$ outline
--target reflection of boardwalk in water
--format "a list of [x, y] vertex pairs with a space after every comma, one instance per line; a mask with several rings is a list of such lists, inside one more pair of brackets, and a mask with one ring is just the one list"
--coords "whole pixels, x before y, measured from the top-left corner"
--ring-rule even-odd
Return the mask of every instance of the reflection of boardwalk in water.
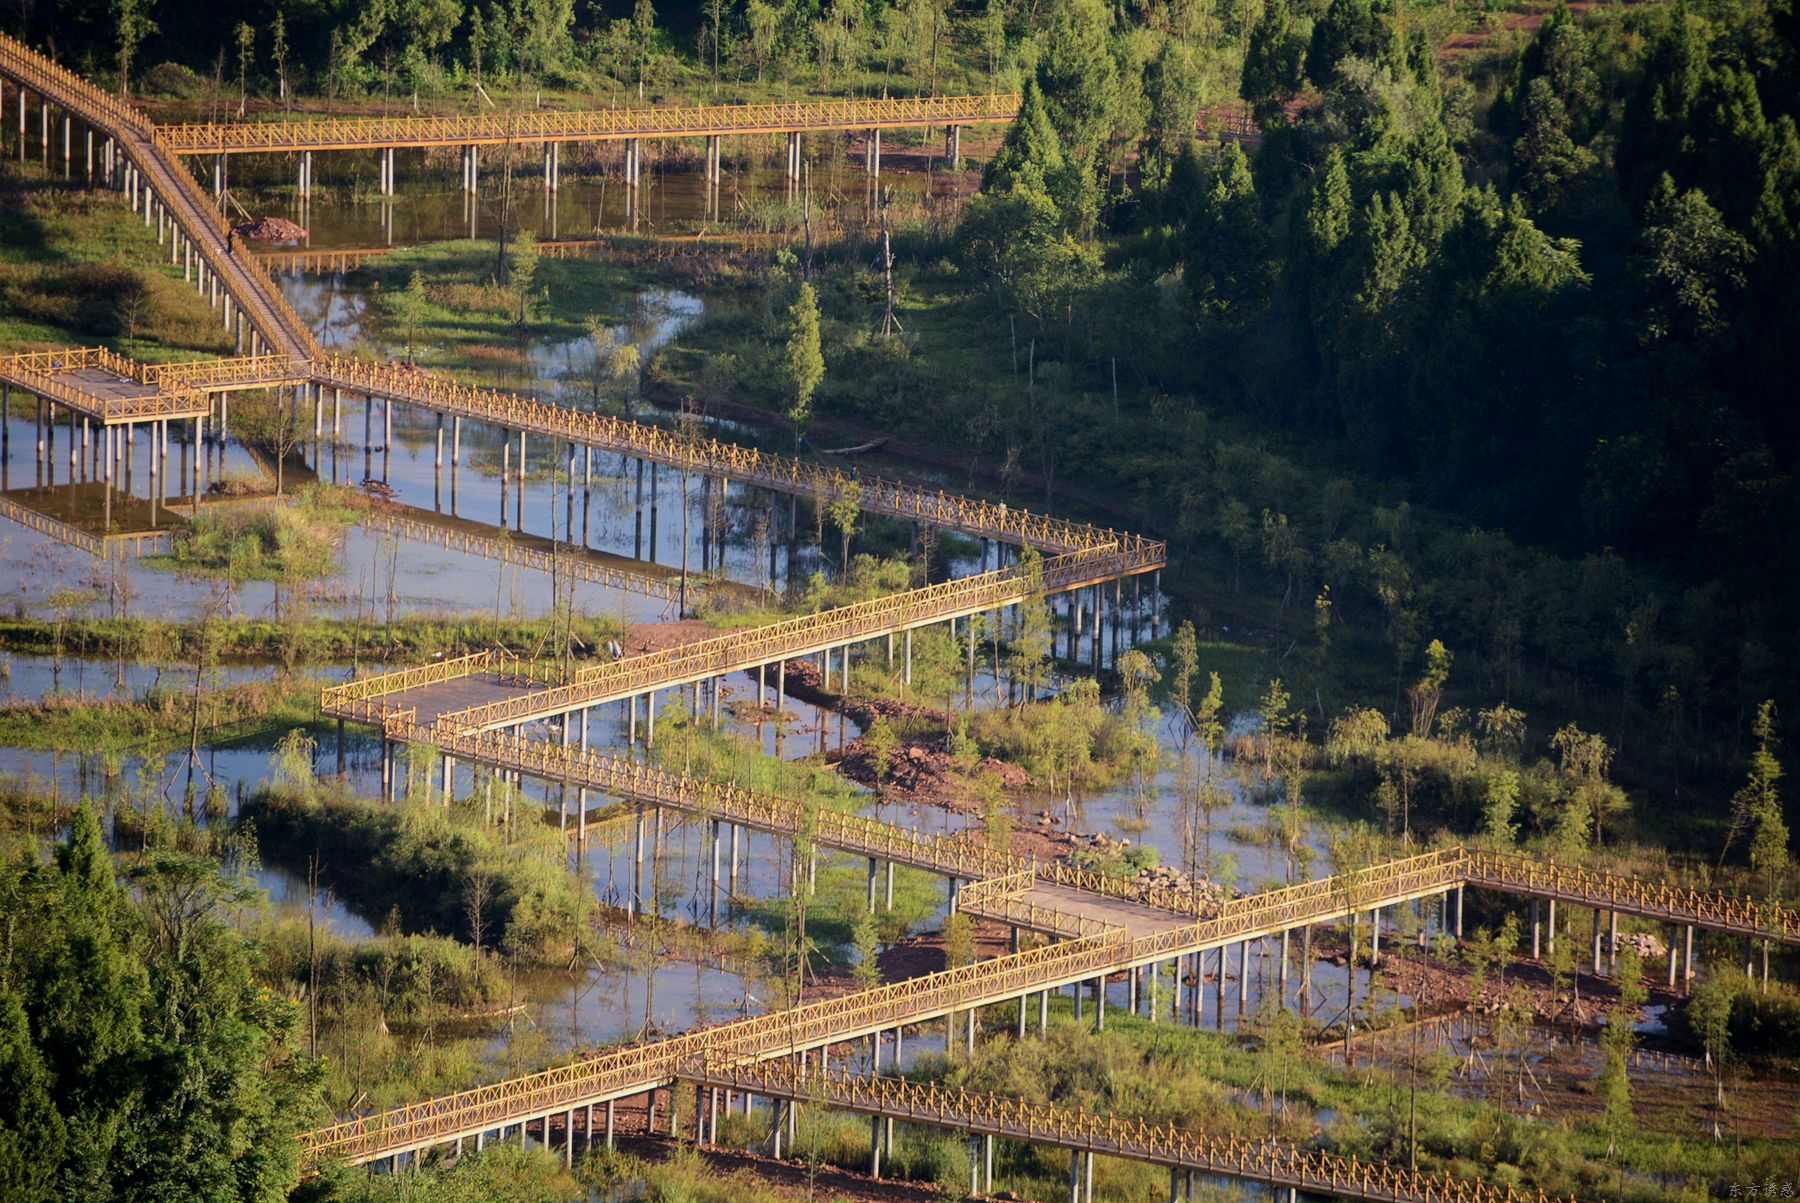
[[[417, 542], [555, 575], [561, 579], [590, 583], [674, 604], [683, 598], [683, 575], [677, 568], [616, 556], [529, 534], [411, 506], [382, 504], [371, 510], [362, 522], [369, 531], [390, 534]], [[751, 587], [689, 574], [686, 580], [689, 607], [708, 594], [738, 596], [753, 600], [763, 595]]]
[[[173, 529], [180, 521], [170, 516], [163, 529], [120, 529], [101, 534], [34, 506], [31, 502], [43, 500], [38, 496], [53, 490], [35, 489], [0, 493], [0, 516], [55, 541], [101, 558], [123, 554], [135, 556], [165, 549]], [[76, 486], [73, 488], [97, 491], [104, 486]], [[61, 486], [54, 493], [66, 494], [72, 487]]]
[[[690, 234], [634, 234], [621, 231], [617, 234], [577, 239], [547, 239], [533, 243], [534, 250], [543, 257], [554, 259], [599, 259], [620, 245], [641, 247], [649, 243], [725, 247], [775, 242], [777, 237], [740, 231]], [[337, 273], [355, 270], [371, 260], [396, 253], [397, 246], [384, 245], [326, 249], [298, 248], [258, 252], [257, 259], [271, 272]]]

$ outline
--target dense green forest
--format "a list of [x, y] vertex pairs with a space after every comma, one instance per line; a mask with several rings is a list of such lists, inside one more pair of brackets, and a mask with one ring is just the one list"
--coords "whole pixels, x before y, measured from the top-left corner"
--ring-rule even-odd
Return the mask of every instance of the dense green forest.
[[[1481, 696], [1519, 696], [1526, 677], [1558, 684], [1565, 703], [1605, 714], [1610, 735], [1671, 776], [1696, 742], [1738, 750], [1760, 699], [1791, 695], [1795, 629], [1779, 582], [1794, 575], [1795, 425], [1783, 386], [1793, 331], [1800, 150], [1794, 127], [1794, 15], [1762, 5], [1615, 6], [1583, 17], [1558, 7], [1520, 50], [1472, 78], [1445, 75], [1435, 42], [1354, 0], [1335, 0], [1321, 13], [1269, 8], [1249, 36], [1242, 84], [1265, 129], [1260, 148], [1157, 150], [1193, 107], [1174, 41], [1135, 78], [1095, 46], [1109, 19], [1102, 7], [1071, 4], [1052, 27], [1033, 96], [962, 224], [963, 253], [1035, 338], [1037, 443], [1024, 458], [1126, 496], [1190, 549], [1224, 543], [1234, 564], [1263, 569], [1301, 644], [1326, 639], [1341, 618], [1382, 635], [1400, 681], [1416, 675], [1425, 640], [1442, 637]], [[1142, 136], [1142, 184], [1128, 189], [1103, 173], [1121, 128]], [[1114, 360], [1135, 405], [1104, 386]]]

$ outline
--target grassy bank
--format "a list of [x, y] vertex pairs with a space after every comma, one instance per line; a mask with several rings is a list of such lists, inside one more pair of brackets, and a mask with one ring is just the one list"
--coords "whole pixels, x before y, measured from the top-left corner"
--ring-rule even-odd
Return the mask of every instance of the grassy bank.
[[[0, 619], [0, 650], [37, 655], [73, 655], [177, 664], [204, 645], [208, 655], [232, 659], [265, 659], [290, 665], [326, 663], [380, 664], [458, 655], [499, 645], [528, 656], [550, 645], [553, 631], [560, 635], [563, 619], [495, 619], [489, 615], [400, 616], [389, 622], [300, 614], [288, 619], [217, 617], [198, 622], [153, 618], [97, 617], [58, 618], [19, 614]], [[574, 636], [583, 646], [596, 647], [623, 634], [623, 623], [614, 616], [575, 615]]]
[[352, 796], [340, 783], [316, 781], [311, 772], [311, 750], [301, 739], [287, 741], [270, 781], [243, 804], [239, 822], [252, 829], [267, 860], [301, 873], [315, 861], [328, 885], [362, 915], [396, 917], [400, 931], [452, 935], [478, 948], [493, 948], [533, 961], [564, 963], [582, 940], [594, 905], [583, 883], [566, 869], [567, 838], [533, 820], [534, 803], [508, 805], [507, 788], [496, 784], [496, 815], [511, 812], [515, 821], [500, 825], [487, 822], [479, 796], [446, 810], [430, 789], [436, 757], [429, 749], [408, 749], [407, 772], [418, 783], [399, 804], [387, 805]]
[[352, 490], [320, 486], [307, 489], [287, 499], [204, 510], [191, 518], [178, 532], [170, 551], [145, 558], [147, 564], [182, 572], [208, 575], [239, 582], [252, 580], [301, 581], [327, 576], [338, 567], [338, 545], [345, 525], [355, 519], [362, 498]]
[[197, 728], [200, 743], [253, 736], [317, 723], [319, 681], [302, 675], [201, 690], [198, 696], [178, 685], [153, 689], [140, 698], [95, 700], [83, 695], [53, 694], [41, 700], [0, 704], [0, 746], [88, 753], [151, 753], [185, 747]]
[[158, 248], [154, 228], [147, 228], [118, 194], [66, 184], [37, 166], [0, 159], [0, 342], [9, 352], [44, 347], [102, 344], [133, 357], [152, 360], [231, 354], [233, 349], [208, 305], [168, 262], [167, 247]]

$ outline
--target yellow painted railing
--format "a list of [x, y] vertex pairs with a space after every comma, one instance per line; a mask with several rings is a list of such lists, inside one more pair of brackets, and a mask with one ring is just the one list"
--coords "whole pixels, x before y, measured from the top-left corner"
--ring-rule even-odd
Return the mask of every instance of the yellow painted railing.
[[983, 878], [1030, 868], [1030, 861], [970, 840], [914, 832], [864, 816], [810, 807], [788, 798], [685, 773], [673, 773], [641, 761], [499, 733], [462, 732], [422, 723], [390, 708], [382, 717], [387, 738], [400, 742], [427, 743], [462, 761], [511, 769], [637, 804], [660, 806], [737, 823], [793, 838], [812, 838], [828, 846], [968, 879]]
[[1790, 905], [1680, 886], [1515, 854], [1475, 850], [1469, 852], [1469, 883], [1515, 893], [1561, 900], [1602, 909], [1609, 909], [1788, 944], [1800, 944], [1800, 912]]
[[134, 378], [170, 391], [184, 390], [201, 392], [253, 387], [267, 387], [304, 383], [310, 380], [310, 365], [307, 361], [277, 354], [174, 362], [159, 364], [138, 364], [134, 361], [124, 360], [134, 368]]
[[83, 115], [101, 118], [111, 125], [128, 129], [147, 136], [153, 128], [148, 118], [138, 109], [122, 101], [27, 47], [13, 38], [0, 33], [0, 72], [74, 107], [78, 106]]
[[1384, 1161], [1345, 1157], [1278, 1138], [1212, 1134], [1116, 1115], [1038, 1103], [936, 1083], [818, 1069], [788, 1059], [741, 1065], [702, 1064], [682, 1072], [683, 1080], [771, 1097], [806, 1100], [827, 1107], [1042, 1145], [1084, 1151], [1341, 1198], [1452, 1203], [1562, 1203], [1562, 1198], [1538, 1190], [1492, 1185], [1446, 1173], [1405, 1169]]
[[523, 677], [528, 675], [528, 667], [511, 653], [491, 649], [359, 678], [324, 688], [321, 693], [321, 710], [333, 715], [346, 703], [377, 698], [427, 685], [480, 673], [491, 672]]
[[1011, 122], [1020, 98], [1014, 93], [979, 96], [849, 99], [697, 106], [675, 106], [385, 118], [329, 117], [296, 121], [168, 125], [159, 129], [174, 154], [198, 154], [598, 140], [638, 137], [671, 137]]
[[161, 391], [136, 397], [101, 397], [60, 376], [45, 375], [0, 364], [0, 378], [28, 392], [53, 401], [105, 424], [168, 418], [186, 418], [204, 415], [211, 404], [204, 392], [184, 389], [166, 392]]
[[718, 637], [686, 643], [661, 651], [579, 668], [571, 682], [536, 693], [505, 699], [442, 715], [439, 723], [461, 729], [483, 730], [777, 661], [826, 647], [834, 647], [945, 618], [1019, 602], [1041, 587], [1052, 591], [1099, 578], [1109, 578], [1128, 570], [1129, 564], [1109, 548], [1060, 556], [1043, 564], [1041, 574], [1028, 575], [1015, 567], [948, 581]]
[[1045, 865], [1035, 862], [1028, 867], [1006, 874], [975, 881], [961, 888], [957, 896], [959, 909], [1030, 930], [1074, 938], [1105, 934], [1118, 929], [1119, 924], [1080, 913], [1053, 907], [1031, 899], [1030, 892], [1037, 884]]
[[[1071, 940], [592, 1057], [540, 1072], [349, 1120], [307, 1134], [303, 1155], [313, 1163], [329, 1159], [365, 1161], [596, 1101], [638, 1093], [676, 1079], [684, 1065], [752, 1062], [997, 1001], [1261, 934], [1275, 923], [1321, 922], [1347, 914], [1338, 900], [1346, 891], [1327, 880], [1240, 900], [1230, 914], [1136, 938], [1117, 933]], [[1464, 866], [1458, 850], [1391, 862], [1365, 875], [1395, 901], [1459, 883]]]

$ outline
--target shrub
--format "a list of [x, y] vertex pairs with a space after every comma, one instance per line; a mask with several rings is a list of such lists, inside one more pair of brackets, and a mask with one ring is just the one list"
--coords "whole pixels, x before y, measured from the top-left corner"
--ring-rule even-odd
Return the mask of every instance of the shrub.
[[[485, 826], [479, 813], [446, 812], [434, 802], [388, 806], [352, 797], [340, 788], [292, 777], [271, 782], [245, 802], [240, 821], [254, 826], [265, 859], [299, 870], [314, 856], [325, 868], [329, 886], [363, 916], [398, 915], [402, 931], [440, 934], [516, 950], [530, 958], [547, 958], [565, 954], [586, 902], [582, 884], [563, 864], [566, 846], [555, 829], [522, 822], [509, 843], [502, 829]], [[479, 914], [482, 932], [474, 931], [474, 914]], [[479, 893], [479, 907], [470, 902]]]
[[140, 94], [181, 99], [192, 99], [200, 95], [205, 87], [205, 81], [196, 73], [184, 65], [172, 62], [164, 62], [153, 67], [138, 78], [137, 85]]
[[191, 519], [163, 560], [178, 569], [219, 574], [234, 579], [289, 579], [322, 576], [335, 569], [338, 537], [342, 524], [342, 513], [309, 494], [290, 504], [275, 502], [224, 509], [205, 510]]

